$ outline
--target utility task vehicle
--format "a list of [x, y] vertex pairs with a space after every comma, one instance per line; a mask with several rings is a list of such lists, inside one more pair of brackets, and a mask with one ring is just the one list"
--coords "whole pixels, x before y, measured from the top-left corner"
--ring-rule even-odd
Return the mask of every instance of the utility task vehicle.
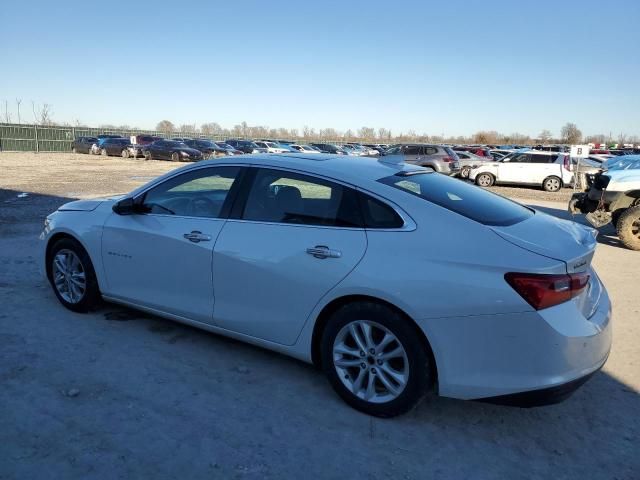
[[594, 227], [599, 228], [611, 222], [615, 226], [619, 238], [626, 247], [633, 250], [640, 250], [640, 169], [630, 169], [628, 170], [611, 170], [587, 176], [588, 189], [584, 192], [574, 193], [569, 203], [569, 212], [573, 214], [578, 213], [585, 213], [587, 219]]

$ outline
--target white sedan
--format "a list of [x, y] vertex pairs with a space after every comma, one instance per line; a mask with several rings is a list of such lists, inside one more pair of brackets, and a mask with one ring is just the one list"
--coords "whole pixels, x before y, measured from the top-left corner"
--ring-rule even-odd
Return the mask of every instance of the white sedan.
[[591, 264], [596, 244], [593, 230], [571, 222], [560, 220], [429, 169], [381, 159], [368, 161], [337, 155], [295, 153], [233, 156], [192, 164], [172, 171], [123, 197], [69, 202], [47, 217], [41, 239], [45, 272], [60, 303], [74, 311], [88, 311], [105, 299], [268, 348], [315, 364], [324, 370], [333, 388], [350, 406], [373, 415], [392, 416], [408, 411], [429, 391], [448, 397], [530, 405], [559, 401], [605, 364], [611, 345], [610, 300]]

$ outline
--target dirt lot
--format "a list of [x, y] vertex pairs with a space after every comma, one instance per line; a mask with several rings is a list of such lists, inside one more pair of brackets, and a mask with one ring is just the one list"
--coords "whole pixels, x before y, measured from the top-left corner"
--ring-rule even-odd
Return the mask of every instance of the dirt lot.
[[[372, 419], [348, 408], [334, 394], [319, 371], [297, 361], [201, 331], [111, 305], [89, 315], [74, 314], [60, 307], [49, 286], [38, 276], [37, 239], [44, 216], [66, 200], [124, 192], [177, 166], [169, 162], [129, 160], [66, 154], [0, 154], [0, 479], [49, 478], [300, 478], [339, 478], [608, 479], [640, 479], [640, 298], [637, 293], [640, 253], [622, 249], [609, 230], [604, 230], [594, 262], [614, 302], [614, 346], [607, 365], [571, 398], [559, 405], [527, 410], [431, 397], [410, 414], [391, 420]], [[564, 216], [568, 190], [555, 196], [527, 189], [501, 189], [497, 191], [529, 200], [548, 213]]]

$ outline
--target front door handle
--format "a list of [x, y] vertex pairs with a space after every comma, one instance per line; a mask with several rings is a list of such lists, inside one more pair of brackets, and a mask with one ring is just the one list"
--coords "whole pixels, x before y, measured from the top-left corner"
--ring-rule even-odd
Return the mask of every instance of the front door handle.
[[329, 249], [327, 246], [319, 245], [314, 247], [308, 248], [306, 249], [306, 253], [320, 259], [333, 258], [340, 258], [342, 255], [341, 251]]
[[183, 234], [183, 237], [188, 240], [194, 243], [198, 243], [202, 241], [210, 241], [212, 237], [199, 231], [191, 231], [193, 232]]

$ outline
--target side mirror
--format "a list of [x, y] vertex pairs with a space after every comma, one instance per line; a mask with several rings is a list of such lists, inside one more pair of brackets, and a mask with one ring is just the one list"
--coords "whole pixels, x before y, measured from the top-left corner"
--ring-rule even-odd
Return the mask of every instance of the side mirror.
[[137, 213], [139, 209], [136, 203], [133, 198], [127, 197], [117, 202], [113, 205], [112, 209], [116, 214], [121, 215], [131, 215]]

